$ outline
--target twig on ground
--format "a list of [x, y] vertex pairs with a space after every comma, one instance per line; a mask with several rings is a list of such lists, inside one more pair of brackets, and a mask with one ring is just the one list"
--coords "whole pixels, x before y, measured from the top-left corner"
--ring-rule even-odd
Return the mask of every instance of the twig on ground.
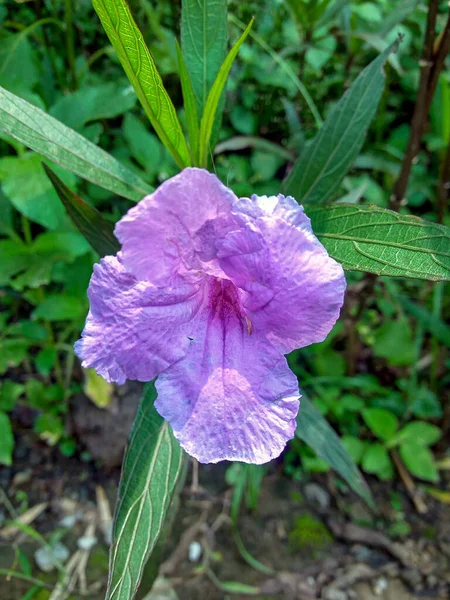
[[400, 544], [393, 542], [386, 536], [379, 532], [350, 523], [340, 523], [332, 518], [327, 524], [334, 535], [339, 538], [352, 542], [358, 543], [377, 548], [381, 548], [385, 550], [401, 562], [404, 566], [409, 567], [410, 563], [409, 557], [407, 552]]
[[49, 503], [45, 502], [34, 506], [25, 512], [21, 515], [12, 523], [6, 526], [0, 530], [0, 537], [7, 539], [13, 538], [18, 532], [22, 531], [20, 525], [24, 525], [28, 526], [43, 512], [47, 509]]
[[391, 455], [400, 477], [416, 509], [420, 514], [424, 514], [428, 512], [428, 508], [426, 504], [420, 494], [416, 488], [413, 480], [403, 464], [399, 455], [396, 450], [392, 450]]

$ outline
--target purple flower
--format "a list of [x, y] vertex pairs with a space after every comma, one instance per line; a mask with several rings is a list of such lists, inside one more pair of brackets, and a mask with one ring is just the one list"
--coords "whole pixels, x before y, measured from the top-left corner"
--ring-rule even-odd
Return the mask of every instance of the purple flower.
[[202, 169], [189, 168], [169, 180], [131, 209], [117, 224], [115, 232], [123, 248], [116, 256], [108, 256], [95, 266], [89, 288], [90, 310], [82, 337], [75, 346], [85, 368], [92, 367], [107, 380], [122, 384], [127, 379], [150, 381], [158, 375], [156, 409], [170, 423], [179, 442], [188, 453], [205, 463], [232, 460], [261, 464], [279, 455], [295, 430], [300, 397], [297, 380], [283, 355], [295, 349], [324, 340], [338, 318], [346, 285], [342, 268], [328, 254], [311, 230], [310, 221], [293, 198], [283, 196], [238, 198], [213, 175]]

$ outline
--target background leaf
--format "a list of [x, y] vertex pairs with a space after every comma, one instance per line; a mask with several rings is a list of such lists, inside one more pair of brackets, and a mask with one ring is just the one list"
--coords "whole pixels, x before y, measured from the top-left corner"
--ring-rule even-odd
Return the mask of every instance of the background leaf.
[[184, 135], [172, 102], [166, 91], [153, 59], [141, 33], [133, 19], [125, 0], [93, 0], [93, 5], [128, 77], [152, 125], [162, 142], [169, 150], [180, 168], [184, 168], [190, 164], [189, 152]]
[[384, 87], [385, 78], [382, 67], [388, 56], [397, 47], [397, 41], [381, 54], [364, 69], [334, 108], [316, 136], [295, 163], [283, 187], [284, 193], [291, 195], [300, 203], [326, 201], [335, 192], [360, 151], [369, 125], [376, 112]]
[[161, 534], [168, 509], [182, 470], [184, 453], [172, 433], [170, 427], [156, 411], [153, 405], [156, 395], [155, 386], [151, 383], [146, 385], [123, 464], [119, 495], [114, 519], [113, 542], [110, 553], [110, 571], [106, 600], [131, 600], [139, 586], [144, 566], [151, 554]]
[[422, 421], [412, 421], [414, 422], [407, 423], [398, 433], [395, 437], [395, 442], [412, 442], [418, 445], [426, 446], [430, 446], [436, 443], [442, 436], [440, 428], [430, 423]]
[[425, 279], [436, 281], [443, 280], [450, 280], [450, 228], [413, 216], [405, 215], [372, 206], [338, 205], [328, 205], [324, 207], [308, 207], [307, 213], [312, 222], [313, 231], [323, 244], [331, 256], [349, 270], [365, 271], [381, 275], [398, 276]]
[[136, 103], [136, 95], [131, 85], [125, 79], [125, 82], [109, 82], [93, 87], [86, 87], [73, 93], [62, 96], [51, 108], [50, 114], [57, 119], [73, 129], [77, 129], [89, 122], [95, 120], [113, 118], [124, 113], [131, 110]]
[[429, 448], [413, 441], [408, 441], [400, 445], [399, 452], [402, 459], [409, 471], [418, 478], [428, 481], [437, 482], [439, 478], [433, 455]]
[[14, 447], [14, 439], [12, 431], [11, 424], [9, 418], [5, 413], [0, 411], [0, 464], [3, 464], [9, 466], [12, 464], [12, 454]]
[[[4, 192], [16, 209], [29, 219], [51, 229], [62, 228], [65, 223], [65, 215], [64, 210], [51, 184], [45, 174], [40, 156], [34, 153], [29, 152], [19, 157], [8, 156], [0, 160], [0, 179]], [[75, 182], [75, 176], [56, 167], [59, 172], [60, 177], [64, 178], [66, 184], [73, 186]]]
[[253, 24], [254, 19], [252, 18], [249, 24], [243, 33], [233, 46], [220, 68], [209, 93], [205, 105], [204, 110], [200, 124], [199, 141], [199, 166], [206, 166], [208, 159], [210, 148], [210, 143], [213, 127], [222, 93], [225, 88], [229, 72], [238, 53], [241, 46], [248, 35]]
[[383, 480], [392, 478], [394, 473], [393, 466], [387, 450], [381, 443], [373, 443], [368, 445], [362, 457], [362, 466], [365, 472], [376, 474], [379, 478]]
[[[227, 13], [227, 0], [183, 0], [182, 5], [181, 32], [181, 47], [187, 70], [192, 86], [197, 108], [197, 115], [201, 119], [206, 103], [207, 97], [220, 68], [226, 57], [228, 36]], [[224, 95], [222, 95], [216, 115], [216, 122], [220, 122], [224, 101]]]
[[26, 101], [0, 88], [0, 130], [26, 145], [33, 150], [72, 172], [111, 192], [132, 200], [137, 201], [151, 191], [148, 185], [132, 172], [107, 153], [99, 148], [82, 136]]
[[373, 500], [369, 489], [361, 474], [347, 450], [346, 450], [339, 437], [327, 421], [314, 406], [307, 396], [302, 395], [301, 400], [301, 406], [297, 420], [296, 436], [304, 441], [317, 455], [328, 463], [338, 474], [342, 476], [352, 489], [359, 495], [372, 507], [374, 506]]
[[389, 440], [395, 433], [398, 427], [398, 419], [394, 414], [383, 408], [371, 407], [363, 410], [362, 413], [363, 419], [370, 430], [375, 436], [384, 440]]
[[181, 83], [186, 120], [186, 124], [188, 132], [192, 163], [196, 167], [198, 160], [198, 148], [199, 120], [197, 111], [196, 100], [194, 94], [192, 83], [185, 62], [181, 49], [177, 41], [176, 42], [176, 46], [178, 61], [179, 74]]
[[100, 213], [71, 191], [57, 176], [50, 168], [44, 165], [45, 170], [69, 215], [74, 223], [85, 238], [101, 257], [116, 254], [120, 248], [120, 244], [113, 234], [114, 227], [113, 223], [104, 219]]

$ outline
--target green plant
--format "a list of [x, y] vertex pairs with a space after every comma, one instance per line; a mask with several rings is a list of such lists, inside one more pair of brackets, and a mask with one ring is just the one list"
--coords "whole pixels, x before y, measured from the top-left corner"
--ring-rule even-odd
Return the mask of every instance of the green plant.
[[[434, 108], [434, 135], [425, 140], [425, 152], [412, 172], [410, 206], [418, 215], [388, 211], [389, 195], [400, 169], [408, 134], [398, 116], [408, 103], [419, 69], [411, 57], [417, 49], [414, 33], [424, 28], [425, 16], [408, 3], [399, 10], [370, 3], [345, 3], [309, 2], [306, 13], [287, 23], [284, 12], [265, 11], [259, 6], [245, 6], [231, 24], [233, 34], [256, 13], [256, 26], [247, 28], [226, 56], [227, 23], [225, 2], [183, 2], [181, 50], [171, 46], [162, 19], [175, 21], [174, 8], [163, 5], [153, 12], [145, 2], [140, 11], [152, 17], [150, 28], [142, 33], [123, 0], [94, 0], [95, 8], [134, 90], [110, 61], [111, 49], [92, 23], [86, 30], [85, 46], [90, 51], [75, 61], [73, 35], [63, 39], [58, 32], [79, 17], [68, 9], [26, 27], [18, 33], [2, 30], [2, 50], [9, 59], [0, 73], [0, 126], [7, 155], [0, 162], [1, 241], [2, 331], [0, 365], [8, 378], [1, 386], [2, 461], [11, 463], [12, 431], [8, 416], [17, 402], [26, 402], [41, 411], [35, 425], [38, 434], [70, 451], [61, 423], [69, 398], [81, 385], [72, 381], [74, 358], [71, 346], [80, 329], [87, 306], [84, 295], [94, 259], [119, 249], [112, 233], [114, 223], [130, 204], [152, 191], [152, 187], [186, 165], [215, 166], [223, 181], [230, 179], [237, 194], [278, 193], [281, 180], [292, 165], [284, 188], [306, 206], [316, 233], [333, 257], [346, 267], [351, 284], [365, 284], [368, 277], [354, 273], [421, 279], [421, 283], [402, 282], [400, 295], [425, 297], [428, 309], [403, 302], [402, 310], [422, 322], [416, 332], [391, 298], [373, 288], [363, 303], [346, 317], [344, 331], [337, 331], [320, 349], [303, 351], [290, 358], [304, 383], [317, 397], [318, 411], [305, 393], [296, 435], [310, 446], [315, 454], [295, 440], [307, 469], [316, 469], [326, 461], [369, 503], [372, 498], [351, 456], [367, 470], [385, 478], [393, 471], [389, 453], [397, 450], [412, 474], [437, 477], [430, 450], [432, 425], [417, 420], [409, 425], [429, 431], [412, 440], [406, 421], [411, 413], [420, 418], [439, 414], [436, 373], [429, 391], [414, 364], [430, 333], [435, 357], [447, 342], [443, 321], [442, 291], [435, 294], [432, 307], [425, 296], [429, 282], [449, 280], [449, 229], [433, 219], [431, 196], [439, 170], [429, 151], [438, 146], [441, 156], [447, 130], [435, 121], [440, 108]], [[116, 513], [108, 598], [134, 598], [146, 560], [157, 562], [168, 508], [182, 478], [184, 457], [168, 426], [153, 409], [154, 388], [148, 383], [127, 452]], [[394, 393], [376, 377], [355, 376], [354, 336], [347, 328], [360, 320], [357, 341], [372, 349], [374, 357], [394, 368], [411, 369], [397, 377]], [[235, 507], [246, 489], [247, 501], [254, 507], [262, 475], [259, 469], [235, 467]], [[166, 89], [159, 73], [174, 73], [178, 67], [185, 110], [176, 112], [179, 93], [169, 78]], [[359, 411], [378, 442], [360, 441]], [[387, 63], [387, 79], [407, 71], [387, 95], [382, 64]], [[138, 97], [157, 135], [148, 131], [135, 104]], [[397, 55], [394, 27], [401, 19], [404, 40]], [[145, 41], [156, 36], [159, 72]], [[322, 415], [327, 413], [345, 435], [342, 443]], [[224, 107], [224, 88], [229, 73], [232, 103]], [[94, 253], [68, 220], [56, 193], [82, 235], [89, 241]], [[318, 80], [313, 99], [302, 81]], [[213, 161], [216, 136], [221, 137], [221, 151]], [[445, 98], [447, 78], [442, 74], [439, 92]], [[393, 341], [402, 338], [403, 351], [392, 351]], [[45, 65], [50, 65], [55, 80], [48, 84]], [[298, 44], [298, 30], [306, 30], [306, 43]], [[344, 97], [339, 100], [350, 79], [356, 79]], [[362, 70], [374, 55], [373, 47], [382, 53]], [[366, 132], [371, 145], [361, 151]], [[200, 31], [198, 37], [188, 34], [193, 27]], [[205, 58], [199, 71], [196, 55]], [[206, 61], [205, 48], [215, 49]], [[339, 198], [346, 203], [323, 204]], [[232, 65], [239, 48], [241, 60]], [[100, 74], [90, 67], [101, 64]]]

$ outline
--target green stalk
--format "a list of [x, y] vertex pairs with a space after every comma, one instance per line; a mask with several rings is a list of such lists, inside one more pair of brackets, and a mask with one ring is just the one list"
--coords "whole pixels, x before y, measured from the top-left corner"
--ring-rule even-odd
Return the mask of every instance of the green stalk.
[[[440, 350], [439, 342], [433, 335], [431, 342], [431, 352], [433, 358], [430, 371], [430, 387], [433, 392], [437, 390], [439, 366]], [[438, 283], [434, 284], [433, 291], [433, 304], [432, 311], [434, 316], [440, 319], [442, 312], [443, 286], [443, 281]]]
[[71, 88], [74, 92], [77, 88], [77, 79], [75, 61], [75, 51], [74, 34], [73, 25], [72, 4], [72, 0], [65, 0], [65, 18], [66, 38], [66, 42], [67, 58], [69, 63], [69, 67], [71, 76]]

